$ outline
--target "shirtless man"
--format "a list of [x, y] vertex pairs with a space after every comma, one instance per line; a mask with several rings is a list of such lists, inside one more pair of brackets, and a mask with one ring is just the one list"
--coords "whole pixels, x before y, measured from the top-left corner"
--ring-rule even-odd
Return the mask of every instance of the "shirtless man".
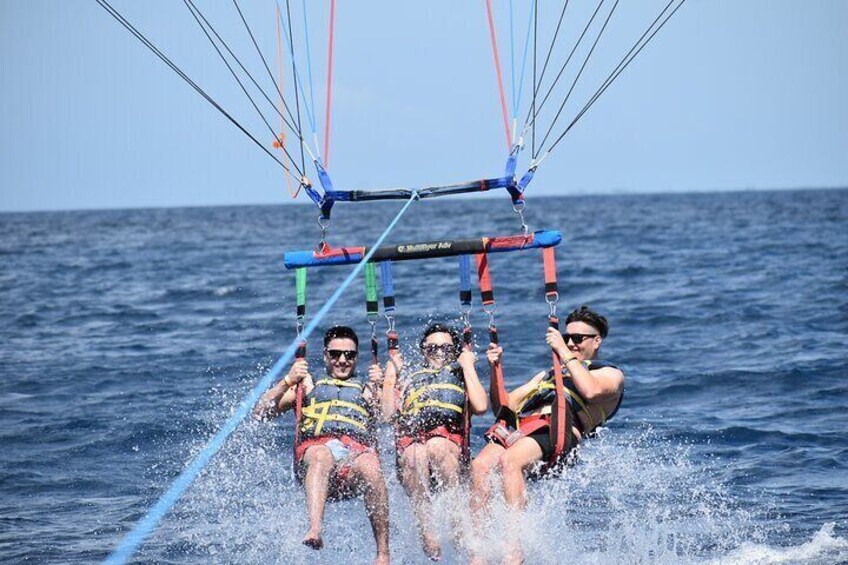
[[303, 540], [304, 544], [317, 550], [323, 548], [322, 527], [326, 499], [341, 499], [364, 495], [365, 506], [376, 544], [376, 564], [389, 564], [388, 495], [378, 456], [373, 432], [379, 400], [382, 371], [378, 365], [370, 365], [368, 382], [355, 374], [359, 339], [350, 327], [336, 326], [328, 330], [324, 337], [324, 361], [327, 375], [315, 381], [310, 373], [306, 359], [298, 359], [284, 378], [264, 394], [253, 413], [261, 419], [273, 418], [295, 406], [297, 384], [304, 387], [304, 399], [300, 422], [300, 440], [295, 453], [298, 477], [305, 484], [309, 529]]
[[[568, 396], [568, 408], [574, 415], [571, 446], [581, 441], [615, 414], [623, 398], [624, 373], [613, 365], [597, 360], [597, 355], [608, 330], [607, 320], [584, 305], [569, 314], [563, 334], [550, 327], [545, 338], [548, 346], [559, 355]], [[554, 452], [548, 426], [536, 430], [527, 435], [511, 434], [515, 429], [498, 430], [496, 425], [487, 434], [488, 443], [472, 463], [472, 511], [478, 518], [488, 505], [490, 493], [489, 474], [494, 472], [502, 482], [506, 502], [518, 511], [526, 507], [525, 472], [549, 460]], [[552, 384], [552, 371], [541, 371], [528, 382], [509, 393], [509, 408], [518, 415], [520, 431], [522, 422], [550, 414], [556, 396]], [[501, 361], [503, 349], [491, 343], [487, 355], [492, 366]], [[514, 547], [509, 556], [509, 562], [521, 563], [521, 550]]]

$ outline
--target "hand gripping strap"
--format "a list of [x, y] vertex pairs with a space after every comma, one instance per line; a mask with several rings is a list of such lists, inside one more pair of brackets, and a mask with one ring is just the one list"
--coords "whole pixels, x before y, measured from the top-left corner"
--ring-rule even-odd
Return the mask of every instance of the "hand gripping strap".
[[303, 409], [303, 383], [299, 383], [295, 385], [296, 389], [295, 412], [295, 427], [293, 447], [294, 451], [293, 462], [293, 471], [295, 476], [299, 476], [298, 469], [300, 461], [298, 456], [299, 448], [302, 440], [300, 427]]
[[[557, 353], [553, 352], [554, 383], [556, 394], [554, 405], [551, 413], [550, 436], [554, 451], [547, 465], [555, 465], [570, 447], [569, 442], [570, 433], [573, 423], [573, 416], [571, 411], [567, 409], [567, 399], [563, 383], [563, 378], [560, 359]], [[559, 330], [559, 321], [557, 317], [551, 315], [549, 322], [551, 328]]]
[[387, 348], [389, 352], [393, 352], [399, 350], [399, 337], [397, 332], [393, 330], [390, 330], [386, 332], [387, 334]]

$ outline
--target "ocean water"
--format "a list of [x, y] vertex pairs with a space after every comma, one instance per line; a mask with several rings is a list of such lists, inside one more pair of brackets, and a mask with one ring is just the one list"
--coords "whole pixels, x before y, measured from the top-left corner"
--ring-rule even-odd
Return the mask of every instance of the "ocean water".
[[[522, 537], [529, 563], [848, 563], [848, 190], [531, 198], [527, 209], [531, 227], [563, 230], [564, 240], [557, 253], [562, 312], [586, 302], [607, 315], [612, 327], [602, 355], [621, 366], [628, 377], [623, 409], [600, 435], [580, 448], [577, 464], [559, 478], [532, 484], [527, 516], [517, 516], [499, 504], [474, 543], [490, 559], [498, 559], [507, 533]], [[0, 562], [89, 563], [107, 556], [278, 357], [294, 335], [294, 276], [282, 266], [282, 251], [313, 248], [317, 238], [313, 209], [306, 206], [247, 207], [1, 214], [0, 225]], [[139, 563], [368, 563], [375, 549], [360, 500], [329, 505], [325, 522], [326, 549], [317, 554], [299, 543], [307, 525], [303, 493], [291, 477], [291, 415], [271, 424], [244, 422], [135, 556]], [[492, 271], [507, 380], [515, 385], [545, 365], [546, 304], [543, 300], [541, 254], [536, 251], [492, 256]], [[518, 223], [505, 199], [417, 202], [390, 237], [393, 242], [515, 233]], [[454, 258], [395, 264], [395, 284], [402, 341], [410, 345], [428, 319], [456, 320], [458, 283]], [[335, 244], [370, 244], [400, 207], [396, 202], [368, 206], [338, 205], [329, 240]], [[406, 499], [395, 477], [391, 450], [382, 455], [390, 491], [392, 556], [397, 563], [425, 563]], [[466, 561], [449, 543], [452, 529], [472, 531], [462, 492], [436, 499], [448, 563]], [[363, 284], [356, 283], [322, 324], [349, 323], [365, 334]], [[309, 314], [314, 313], [352, 267], [309, 270]], [[491, 420], [489, 415], [474, 420], [474, 452]], [[482, 342], [485, 319], [477, 301], [473, 319]]]

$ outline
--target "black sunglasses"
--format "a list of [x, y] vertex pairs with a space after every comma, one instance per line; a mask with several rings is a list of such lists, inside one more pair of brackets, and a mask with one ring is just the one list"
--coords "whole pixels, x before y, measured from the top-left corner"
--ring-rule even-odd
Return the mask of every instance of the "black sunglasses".
[[440, 352], [447, 354], [454, 352], [454, 344], [425, 344], [423, 347], [424, 352], [427, 354], [434, 354]]
[[581, 344], [584, 340], [588, 338], [592, 338], [597, 336], [600, 334], [591, 334], [569, 333], [563, 333], [562, 336], [565, 343], [567, 344], [570, 339], [576, 345]]
[[324, 351], [326, 351], [329, 356], [332, 360], [338, 360], [343, 354], [348, 361], [353, 361], [357, 358], [358, 352], [355, 350], [344, 350], [332, 349], [328, 349]]

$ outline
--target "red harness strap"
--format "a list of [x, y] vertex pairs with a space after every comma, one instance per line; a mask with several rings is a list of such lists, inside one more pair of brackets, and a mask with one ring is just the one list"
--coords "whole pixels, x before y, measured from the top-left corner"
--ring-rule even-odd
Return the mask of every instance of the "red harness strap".
[[[561, 362], [558, 354], [553, 352], [554, 383], [556, 394], [555, 401], [550, 415], [539, 414], [519, 419], [515, 413], [508, 408], [506, 392], [504, 387], [502, 374], [493, 376], [492, 388], [496, 387], [495, 378], [499, 377], [500, 381], [497, 385], [503, 390], [504, 400], [496, 410], [497, 423], [487, 431], [486, 438], [507, 448], [523, 437], [531, 435], [544, 428], [548, 428], [553, 449], [552, 455], [545, 465], [546, 470], [556, 465], [572, 446], [570, 440], [574, 417], [568, 406], [564, 388]], [[549, 327], [559, 330], [559, 320], [555, 313], [555, 305], [558, 299], [556, 267], [553, 248], [545, 248], [543, 252], [546, 300], [551, 306], [551, 313], [549, 319]], [[495, 406], [495, 390], [492, 391], [493, 407]], [[512, 425], [508, 424], [508, 418], [512, 421]]]
[[[497, 329], [494, 323], [492, 314], [495, 303], [487, 255], [485, 252], [475, 255], [481, 296], [481, 301], [486, 311], [490, 314], [489, 336], [492, 343], [498, 344], [498, 336]], [[504, 383], [502, 366], [499, 361], [493, 366], [490, 381], [490, 399], [494, 416], [500, 420], [502, 410], [508, 407], [508, 395]]]
[[[548, 464], [554, 465], [568, 449], [568, 440], [573, 422], [573, 416], [571, 411], [567, 409], [567, 401], [564, 388], [561, 361], [557, 352], [553, 351], [552, 355], [553, 359], [554, 381], [556, 395], [551, 415], [550, 430], [551, 442], [554, 447], [554, 452]], [[552, 247], [543, 249], [543, 256], [546, 300], [551, 306], [551, 313], [549, 319], [549, 326], [559, 331], [559, 320], [555, 312], [555, 304], [558, 299], [557, 276], [554, 250]]]
[[399, 453], [414, 443], [424, 443], [430, 439], [435, 438], [443, 438], [448, 440], [457, 445], [462, 449], [464, 445], [467, 434], [463, 434], [452, 432], [445, 426], [439, 426], [432, 429], [408, 436], [400, 436], [396, 438], [396, 446]]
[[[294, 408], [295, 422], [294, 441], [293, 446], [294, 450], [293, 467], [296, 475], [300, 460], [300, 456], [303, 452], [299, 450], [301, 443], [301, 436], [300, 425], [304, 396], [304, 386], [302, 382], [295, 385], [295, 404]], [[295, 356], [296, 360], [304, 359], [306, 354], [306, 341], [300, 343], [296, 351]]]

